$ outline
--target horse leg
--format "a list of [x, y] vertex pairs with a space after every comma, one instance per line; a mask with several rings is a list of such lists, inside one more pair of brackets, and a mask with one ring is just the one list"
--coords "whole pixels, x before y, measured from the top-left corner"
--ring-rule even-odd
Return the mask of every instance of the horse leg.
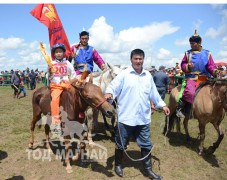
[[204, 146], [203, 148], [205, 137], [205, 124], [200, 122], [199, 123], [200, 137], [199, 153], [199, 155], [201, 155], [203, 154]]
[[163, 132], [164, 135], [167, 135], [168, 132], [169, 134], [172, 130], [174, 125], [175, 111], [169, 116], [166, 116], [165, 119], [165, 124]]
[[[103, 120], [104, 120], [104, 125], [105, 125], [106, 133], [109, 136], [109, 133], [108, 132], [110, 132], [111, 133], [111, 137], [113, 137], [113, 130], [111, 131], [111, 129], [107, 121], [106, 116], [102, 112]], [[109, 131], [107, 132], [107, 131]]]
[[93, 113], [93, 130], [97, 129], [98, 125], [98, 122], [99, 110], [95, 108], [92, 109]]
[[181, 133], [181, 128], [180, 123], [181, 119], [178, 117], [176, 117], [176, 129], [178, 133]]
[[39, 109], [35, 111], [37, 112], [35, 113], [33, 113], [33, 118], [30, 126], [31, 134], [31, 138], [29, 144], [29, 148], [32, 149], [33, 148], [34, 140], [34, 134], [35, 126], [37, 122], [37, 121], [41, 119], [41, 110]]
[[186, 136], [186, 141], [189, 142], [190, 142], [190, 138], [191, 139], [189, 134], [188, 127], [188, 122], [189, 118], [187, 117], [185, 117], [183, 123]]
[[87, 121], [88, 133], [87, 137], [89, 145], [89, 146], [93, 147], [94, 143], [92, 139], [92, 136], [94, 132], [94, 119], [93, 110], [90, 108], [88, 108], [87, 113]]
[[69, 148], [70, 150], [70, 140], [69, 136], [65, 136], [64, 139], [65, 146], [65, 150], [66, 156], [65, 157], [66, 169], [67, 173], [72, 173], [73, 172], [72, 167], [70, 164], [70, 156], [69, 158], [70, 153]]
[[50, 138], [49, 139], [50, 126], [47, 124], [45, 124], [45, 128], [46, 142], [46, 148], [47, 148], [49, 153], [53, 154], [52, 150], [51, 149], [49, 140]]
[[213, 123], [213, 125], [216, 130], [218, 134], [218, 138], [216, 142], [214, 143], [213, 144], [213, 145], [208, 148], [208, 152], [209, 154], [213, 154], [215, 151], [219, 146], [221, 142], [224, 137], [224, 134], [220, 127], [220, 123]]
[[79, 135], [80, 139], [80, 141], [79, 152], [78, 150], [75, 156], [73, 156], [72, 160], [73, 158], [73, 161], [79, 160], [81, 156], [82, 150], [84, 152], [86, 148], [86, 144], [84, 140], [84, 136], [83, 135]]

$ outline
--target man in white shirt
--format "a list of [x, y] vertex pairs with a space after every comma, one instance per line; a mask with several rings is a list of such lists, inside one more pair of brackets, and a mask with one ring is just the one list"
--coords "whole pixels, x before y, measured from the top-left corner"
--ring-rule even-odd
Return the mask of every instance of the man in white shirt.
[[144, 57], [145, 55], [143, 50], [139, 49], [136, 49], [131, 52], [131, 60], [132, 66], [123, 71], [110, 83], [105, 92], [106, 99], [113, 99], [117, 96], [118, 104], [118, 128], [116, 128], [115, 139], [116, 144], [117, 148], [115, 150], [115, 171], [118, 176], [122, 177], [123, 175], [122, 166], [123, 150], [126, 149], [128, 143], [131, 136], [133, 135], [141, 149], [141, 156], [143, 157], [147, 156], [144, 160], [144, 165], [145, 173], [149, 178], [154, 179], [161, 179], [162, 177], [157, 175], [152, 171], [151, 162], [151, 156], [150, 152], [152, 148], [152, 145], [150, 139], [151, 108], [150, 101], [152, 101], [157, 108], [162, 108], [166, 115], [169, 115], [169, 109], [161, 98], [157, 90], [152, 77], [149, 71], [143, 69]]

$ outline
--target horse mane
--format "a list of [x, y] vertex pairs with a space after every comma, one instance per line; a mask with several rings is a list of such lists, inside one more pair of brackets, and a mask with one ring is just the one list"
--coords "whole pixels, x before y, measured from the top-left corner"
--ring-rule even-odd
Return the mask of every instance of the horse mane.
[[102, 72], [93, 72], [92, 75], [93, 77], [97, 77], [101, 75]]
[[214, 80], [209, 80], [205, 81], [201, 83], [200, 84], [197, 89], [196, 91], [201, 89], [202, 88], [207, 85], [213, 85], [217, 82]]

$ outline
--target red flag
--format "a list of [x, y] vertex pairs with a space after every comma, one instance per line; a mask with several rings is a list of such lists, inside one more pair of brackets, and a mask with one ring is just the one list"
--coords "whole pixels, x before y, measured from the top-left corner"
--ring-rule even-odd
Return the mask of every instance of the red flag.
[[[67, 58], [70, 54], [71, 56], [71, 50], [70, 45], [68, 41], [68, 39], [66, 35], [60, 19], [57, 12], [55, 7], [54, 4], [38, 4], [30, 13], [42, 23], [46, 26], [48, 26], [50, 47], [55, 44], [58, 43], [63, 43], [66, 47], [66, 51], [65, 55]], [[52, 55], [52, 59], [54, 59], [53, 53]]]

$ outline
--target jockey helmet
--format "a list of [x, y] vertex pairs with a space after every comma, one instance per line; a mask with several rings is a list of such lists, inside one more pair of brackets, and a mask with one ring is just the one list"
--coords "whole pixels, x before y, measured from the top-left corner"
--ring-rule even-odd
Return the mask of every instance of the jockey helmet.
[[66, 48], [64, 44], [60, 43], [58, 43], [54, 44], [51, 48], [51, 52], [54, 53], [57, 48], [61, 48], [65, 53], [66, 49]]

